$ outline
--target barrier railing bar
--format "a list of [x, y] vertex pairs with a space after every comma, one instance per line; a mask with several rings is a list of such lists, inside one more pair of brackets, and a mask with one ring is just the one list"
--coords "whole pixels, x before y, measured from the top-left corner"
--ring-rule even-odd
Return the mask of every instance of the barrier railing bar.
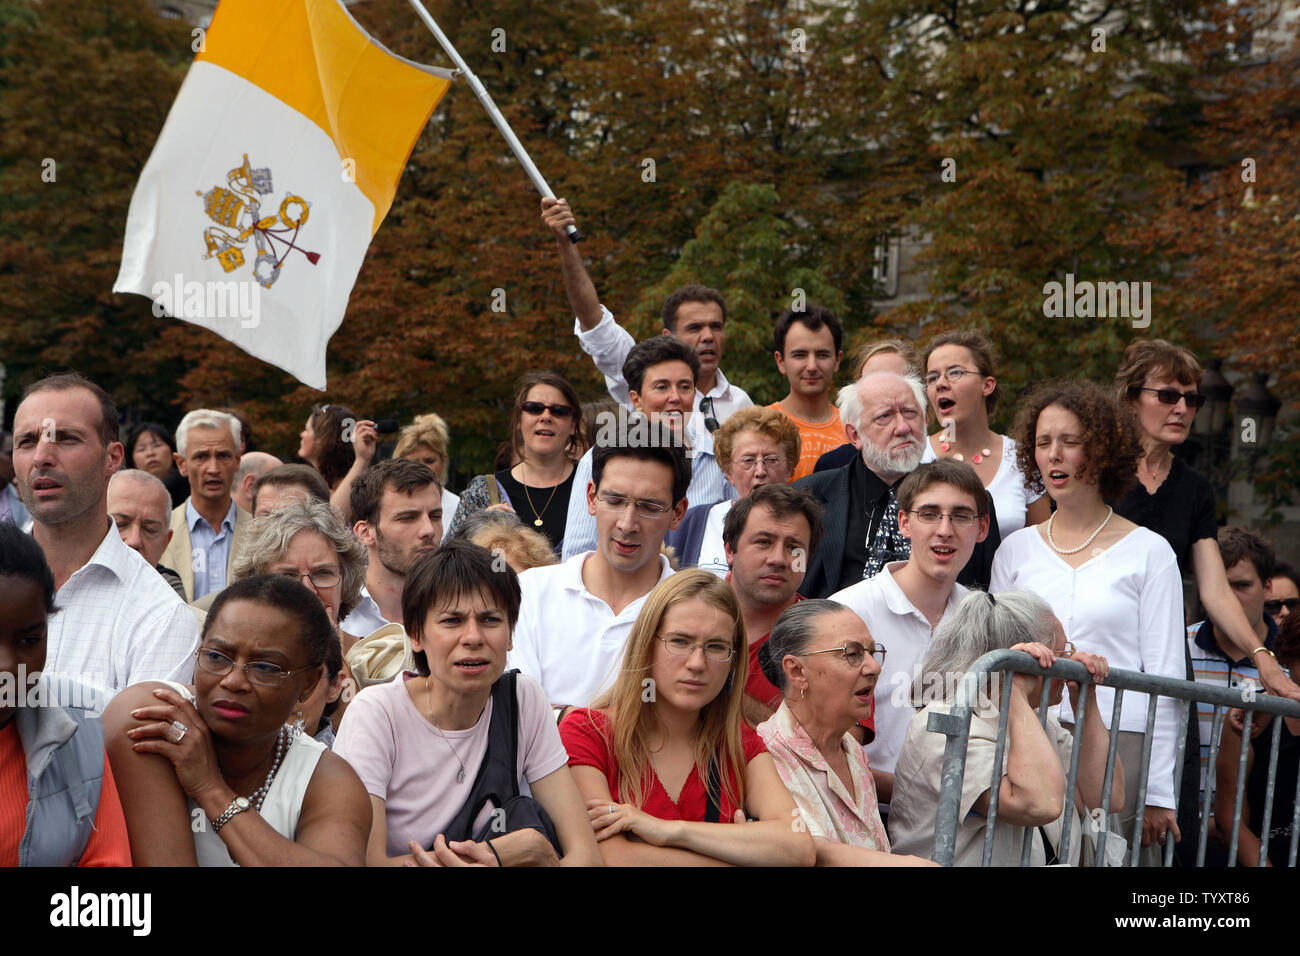
[[1283, 718], [1274, 718], [1272, 739], [1270, 743], [1270, 752], [1262, 820], [1264, 821], [1262, 825], [1261, 843], [1257, 866], [1263, 868], [1268, 860], [1268, 846], [1271, 833], [1272, 810], [1274, 801], [1274, 789], [1281, 736], [1280, 731]]
[[1247, 710], [1244, 714], [1241, 745], [1234, 793], [1233, 814], [1230, 837], [1228, 867], [1237, 866], [1237, 854], [1247, 764], [1250, 753], [1251, 730], [1254, 712]]
[[1107, 763], [1103, 786], [1102, 803], [1106, 825], [1098, 834], [1096, 858], [1099, 863], [1105, 860], [1105, 847], [1110, 827], [1110, 819], [1109, 808], [1111, 804], [1115, 762], [1117, 758], [1117, 747], [1123, 697], [1123, 693], [1117, 689], [1114, 695], [1114, 702], [1112, 710], [1112, 719], [1109, 733]]
[[[1130, 857], [1130, 866], [1138, 867], [1142, 845], [1142, 840], [1145, 809], [1157, 704], [1159, 699], [1157, 695], [1148, 695], [1147, 717], [1140, 763], [1141, 769], [1136, 797], [1136, 814], [1134, 820], [1133, 842]], [[1117, 696], [1122, 692], [1116, 690]]]
[[982, 867], [988, 867], [991, 862], [994, 836], [1000, 792], [1000, 786], [1008, 725], [1010, 700], [1014, 678], [1014, 674], [1011, 680], [1002, 680], [1000, 711], [990, 789], [989, 808], [982, 859]]
[[[1079, 706], [1075, 716], [1075, 723], [1073, 729], [1073, 743], [1069, 770], [1067, 775], [1065, 803], [1067, 810], [1073, 807], [1077, 788], [1082, 732], [1085, 722], [1088, 703], [1087, 685], [1081, 688], [1079, 696]], [[1062, 862], [1068, 863], [1071, 833], [1074, 814], [1067, 811], [1064, 817], [1061, 844], [1058, 855]]]
[[[1187, 730], [1191, 713], [1194, 708], [1194, 702], [1184, 702], [1179, 727], [1176, 749], [1175, 772], [1174, 771], [1175, 790], [1174, 794], [1175, 806], [1174, 811], [1176, 820], [1180, 808], [1181, 784], [1186, 754]], [[1164, 867], [1172, 867], [1174, 854], [1175, 842], [1172, 831], [1167, 831], [1165, 839]]]
[[1201, 816], [1202, 824], [1199, 835], [1196, 867], [1204, 867], [1208, 835], [1208, 822], [1211, 817], [1210, 810], [1215, 789], [1215, 776], [1214, 772], [1225, 713], [1221, 704], [1216, 704], [1213, 711], [1211, 736], [1204, 790], [1201, 801]]

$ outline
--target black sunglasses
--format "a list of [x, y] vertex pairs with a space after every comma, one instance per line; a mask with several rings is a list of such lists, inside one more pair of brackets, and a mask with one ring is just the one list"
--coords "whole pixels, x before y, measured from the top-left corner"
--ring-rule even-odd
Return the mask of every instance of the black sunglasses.
[[1183, 392], [1172, 388], [1163, 388], [1159, 389], [1144, 387], [1132, 386], [1128, 393], [1130, 398], [1137, 398], [1142, 391], [1154, 392], [1157, 396], [1159, 403], [1165, 405], [1176, 405], [1180, 398], [1184, 399], [1188, 407], [1192, 409], [1198, 409], [1204, 405], [1207, 399], [1204, 394], [1194, 391]]
[[1289, 613], [1294, 612], [1300, 604], [1300, 598], [1288, 598], [1286, 599], [1277, 599], [1269, 600], [1264, 603], [1264, 610], [1272, 616], [1277, 614], [1284, 606]]
[[528, 401], [521, 404], [522, 411], [535, 415], [540, 415], [547, 410], [556, 418], [567, 419], [573, 415], [573, 408], [566, 405], [550, 405], [538, 402]]

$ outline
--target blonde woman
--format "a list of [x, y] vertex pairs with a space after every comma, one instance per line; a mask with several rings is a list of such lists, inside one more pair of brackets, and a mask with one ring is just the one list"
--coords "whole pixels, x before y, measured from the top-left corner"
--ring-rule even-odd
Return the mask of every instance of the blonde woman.
[[813, 865], [816, 853], [806, 827], [791, 825], [797, 812], [760, 737], [743, 722], [742, 702], [748, 662], [743, 621], [732, 589], [707, 571], [689, 570], [663, 580], [649, 596], [629, 636], [622, 667], [611, 690], [590, 708], [571, 711], [559, 728], [605, 862], [612, 865]]

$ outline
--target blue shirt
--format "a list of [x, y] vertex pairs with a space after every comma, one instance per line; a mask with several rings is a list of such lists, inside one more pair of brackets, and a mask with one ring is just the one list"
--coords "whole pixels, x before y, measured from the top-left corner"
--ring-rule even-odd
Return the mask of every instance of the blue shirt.
[[194, 575], [194, 592], [191, 600], [197, 600], [209, 593], [221, 590], [226, 586], [226, 575], [237, 512], [235, 501], [231, 500], [229, 510], [222, 521], [220, 533], [214, 532], [211, 526], [195, 509], [191, 497], [186, 502], [186, 521], [190, 532]]

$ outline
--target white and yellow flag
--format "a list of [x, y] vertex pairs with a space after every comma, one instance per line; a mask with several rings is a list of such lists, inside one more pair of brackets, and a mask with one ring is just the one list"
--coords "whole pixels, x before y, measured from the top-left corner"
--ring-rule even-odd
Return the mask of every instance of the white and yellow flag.
[[450, 85], [450, 72], [398, 58], [366, 34], [337, 0], [221, 0], [200, 52], [185, 79], [131, 200], [122, 260], [113, 291], [143, 294], [154, 300], [154, 310], [213, 330], [252, 355], [286, 370], [307, 385], [324, 390], [327, 342], [340, 323], [370, 240], [390, 208], [410, 151], [432, 112]]

